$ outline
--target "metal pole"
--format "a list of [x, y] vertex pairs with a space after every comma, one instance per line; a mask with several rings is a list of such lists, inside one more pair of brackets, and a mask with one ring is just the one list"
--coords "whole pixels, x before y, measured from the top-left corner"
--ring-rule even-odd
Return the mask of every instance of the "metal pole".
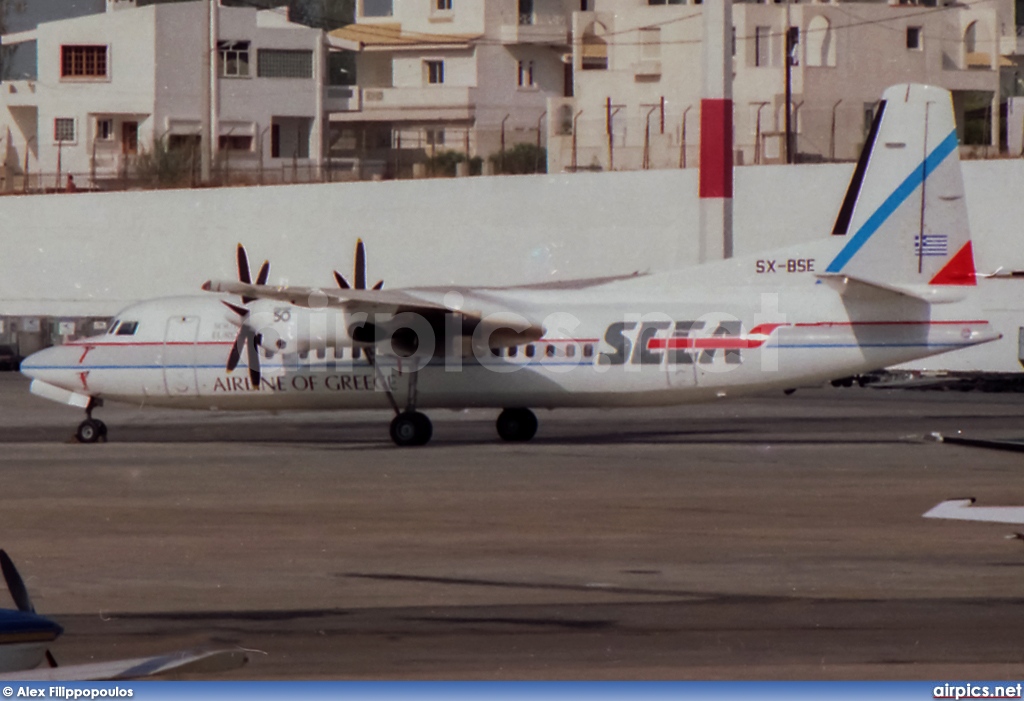
[[785, 13], [785, 27], [784, 38], [785, 54], [784, 58], [785, 62], [785, 149], [786, 163], [790, 165], [793, 161], [792, 142], [791, 107], [792, 95], [792, 53], [793, 49], [791, 27], [791, 7], [790, 0], [786, 0]]
[[505, 165], [506, 135], [506, 124], [511, 115], [507, 114], [503, 119], [501, 123], [499, 169], [500, 173], [504, 173]]
[[573, 120], [572, 143], [572, 151], [571, 168], [572, 172], [576, 172], [578, 168], [577, 153], [578, 142], [577, 137], [578, 128], [577, 127], [579, 117], [583, 114], [583, 110], [581, 110], [576, 113]]
[[203, 51], [200, 111], [201, 134], [200, 155], [200, 184], [209, 184], [211, 177], [212, 158], [211, 137], [211, 114], [213, 69], [212, 50], [210, 46], [210, 38], [212, 34], [212, 0], [204, 0], [203, 8], [206, 20], [203, 24]]
[[755, 153], [755, 164], [760, 164], [761, 162], [762, 149], [761, 138], [761, 110], [770, 103], [766, 102], [759, 103], [756, 118], [756, 130]]
[[680, 146], [680, 156], [679, 165], [680, 169], [686, 169], [687, 165], [687, 155], [686, 151], [687, 143], [686, 133], [687, 121], [687, 114], [692, 108], [692, 104], [683, 111], [682, 120], [682, 124]]
[[830, 160], [835, 161], [836, 131], [836, 112], [838, 107], [842, 101], [842, 98], [833, 105], [831, 122], [830, 143]]
[[608, 97], [606, 101], [606, 129], [609, 163], [609, 171], [614, 170], [614, 150], [613, 139], [612, 116], [612, 106], [611, 97]]
[[539, 162], [541, 149], [543, 149], [541, 135], [542, 137], [542, 127], [543, 121], [547, 114], [547, 110], [546, 109], [538, 119], [537, 126], [537, 161], [535, 164], [535, 171], [539, 171]]
[[703, 26], [703, 84], [700, 117], [700, 161], [699, 184], [700, 206], [700, 235], [697, 259], [702, 262], [733, 257], [733, 175], [734, 149], [732, 83], [733, 61], [730, 50], [732, 30], [732, 0], [717, 0], [702, 4]]
[[660, 108], [656, 106], [650, 109], [646, 116], [645, 134], [645, 138], [643, 154], [643, 163], [642, 168], [646, 170], [650, 169], [650, 119], [654, 112]]
[[24, 173], [23, 192], [27, 193], [29, 190], [29, 159], [31, 142], [32, 143], [35, 139], [34, 135], [26, 141], [26, 145], [24, 163]]

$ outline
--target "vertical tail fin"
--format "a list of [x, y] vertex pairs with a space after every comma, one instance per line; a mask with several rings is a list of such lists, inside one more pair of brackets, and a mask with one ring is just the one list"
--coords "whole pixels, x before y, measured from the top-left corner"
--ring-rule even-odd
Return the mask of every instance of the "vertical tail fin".
[[904, 83], [887, 89], [832, 233], [850, 238], [828, 266], [824, 277], [841, 276], [885, 288], [906, 290], [944, 286], [967, 286], [976, 284], [974, 265], [951, 94], [942, 88]]

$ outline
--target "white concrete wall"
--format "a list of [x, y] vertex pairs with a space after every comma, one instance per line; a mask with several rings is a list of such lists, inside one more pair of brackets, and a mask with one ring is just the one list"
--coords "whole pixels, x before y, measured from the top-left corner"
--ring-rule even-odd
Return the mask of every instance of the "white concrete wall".
[[[361, 236], [368, 246], [369, 277], [384, 279], [389, 287], [423, 284], [498, 285], [664, 269], [696, 260], [696, 170], [413, 181], [176, 191], [3, 197], [0, 204], [6, 235], [0, 262], [0, 315], [106, 316], [139, 299], [196, 292], [207, 278], [234, 278], [234, 246], [244, 241], [254, 262], [270, 257], [273, 282], [332, 286], [331, 268], [350, 273], [355, 240]], [[740, 168], [737, 172], [735, 244], [738, 256], [829, 235], [852, 165]], [[1024, 221], [1024, 200], [1016, 192], [1024, 178], [1024, 160], [965, 162], [965, 180], [979, 271], [1024, 270], [1024, 247], [1017, 222]], [[933, 367], [968, 369], [982, 362], [988, 370], [1017, 371], [1017, 328], [1024, 325], [1024, 280], [984, 281], [985, 307], [1007, 338], [971, 355], [949, 356]]]

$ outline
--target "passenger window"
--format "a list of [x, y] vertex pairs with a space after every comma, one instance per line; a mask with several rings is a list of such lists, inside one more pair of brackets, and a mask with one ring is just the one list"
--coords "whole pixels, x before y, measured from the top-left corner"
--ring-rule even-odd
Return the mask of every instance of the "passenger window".
[[121, 321], [117, 320], [112, 324], [112, 325], [108, 332], [107, 333], [113, 336], [116, 332]]
[[516, 346], [511, 346], [508, 350], [508, 357], [513, 358], [517, 356], [518, 352], [518, 347]]
[[299, 358], [302, 360], [307, 360], [309, 357], [309, 352], [307, 351], [301, 351], [299, 354]]
[[120, 325], [117, 331], [117, 335], [122, 336], [130, 336], [135, 335], [139, 322], [135, 321], [125, 321], [120, 323]]
[[592, 358], [594, 354], [594, 348], [593, 344], [586, 344], [583, 349], [583, 356], [586, 358]]
[[574, 358], [576, 354], [576, 349], [575, 345], [571, 344], [566, 346], [566, 357], [570, 358]]
[[501, 349], [499, 348], [491, 348], [490, 350], [492, 355], [495, 357], [500, 357], [501, 355]]
[[536, 350], [534, 345], [531, 344], [526, 346], [526, 349], [525, 353], [527, 358], [534, 358]]
[[556, 350], [555, 346], [551, 345], [547, 345], [546, 350], [546, 356], [549, 358], [553, 358], [556, 354]]
[[359, 359], [360, 355], [360, 349], [356, 347], [353, 347], [352, 352], [352, 359], [355, 360]]

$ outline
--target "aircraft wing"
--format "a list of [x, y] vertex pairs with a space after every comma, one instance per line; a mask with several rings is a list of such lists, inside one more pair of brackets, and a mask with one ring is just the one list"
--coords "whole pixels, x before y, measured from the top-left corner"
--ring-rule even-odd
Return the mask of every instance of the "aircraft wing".
[[135, 679], [172, 674], [197, 674], [217, 673], [239, 668], [248, 662], [248, 657], [244, 649], [232, 650], [197, 650], [179, 651], [157, 656], [102, 662], [42, 668], [0, 674], [0, 681], [90, 681]]
[[426, 313], [446, 312], [450, 310], [443, 305], [420, 299], [401, 290], [322, 289], [309, 287], [256, 285], [230, 281], [209, 281], [202, 286], [207, 291], [228, 293], [258, 299], [272, 299], [307, 308], [320, 309], [327, 307], [343, 309], [354, 312], [381, 313], [399, 313], [403, 312]]
[[972, 498], [953, 499], [942, 502], [925, 513], [922, 517], [944, 519], [988, 522], [1010, 524], [1024, 524], [1024, 506], [996, 506], [982, 507], [974, 506], [976, 499]]
[[297, 286], [280, 286], [256, 285], [230, 281], [207, 281], [202, 288], [207, 291], [233, 294], [248, 298], [275, 300], [310, 309], [336, 308], [351, 313], [382, 314], [414, 313], [423, 317], [433, 325], [443, 330], [444, 314], [457, 313], [462, 316], [462, 335], [472, 336], [479, 326], [483, 325], [492, 346], [517, 345], [537, 341], [545, 335], [543, 325], [528, 319], [514, 310], [505, 310], [485, 315], [479, 312], [451, 309], [442, 304], [421, 298], [402, 290], [325, 289]]

